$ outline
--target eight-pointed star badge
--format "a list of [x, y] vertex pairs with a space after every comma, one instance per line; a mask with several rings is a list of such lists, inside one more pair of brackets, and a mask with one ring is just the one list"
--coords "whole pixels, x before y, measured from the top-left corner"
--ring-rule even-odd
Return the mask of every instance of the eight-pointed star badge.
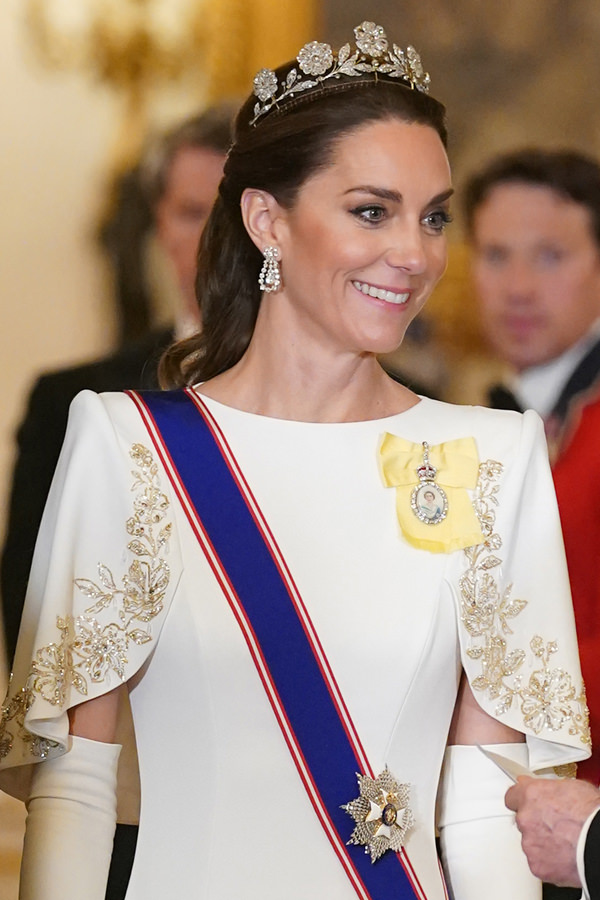
[[397, 853], [404, 845], [407, 832], [414, 824], [414, 818], [408, 804], [409, 798], [409, 785], [399, 783], [390, 772], [386, 766], [376, 779], [357, 773], [360, 796], [341, 807], [352, 816], [356, 823], [348, 844], [365, 845], [365, 852], [370, 854], [373, 863], [389, 849]]

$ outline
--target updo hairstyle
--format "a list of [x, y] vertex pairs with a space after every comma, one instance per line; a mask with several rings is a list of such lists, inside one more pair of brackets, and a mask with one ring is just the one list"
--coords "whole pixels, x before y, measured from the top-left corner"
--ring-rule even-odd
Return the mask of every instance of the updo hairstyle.
[[[246, 187], [270, 193], [283, 208], [291, 209], [304, 182], [330, 163], [337, 140], [370, 122], [394, 119], [431, 126], [447, 146], [444, 106], [429, 95], [381, 76], [367, 75], [361, 79], [343, 76], [322, 90], [314, 89], [273, 108], [251, 126], [256, 98], [253, 94], [241, 108], [235, 121], [233, 143], [227, 158], [217, 198], [202, 235], [199, 252], [196, 292], [202, 315], [202, 332], [171, 347], [161, 361], [160, 378], [164, 387], [180, 387], [207, 380], [235, 365], [245, 352], [252, 336], [261, 300], [257, 278], [264, 259], [245, 229], [240, 210], [241, 196]], [[296, 63], [295, 59], [275, 70], [280, 82]], [[281, 262], [285, 279], [285, 260]]]

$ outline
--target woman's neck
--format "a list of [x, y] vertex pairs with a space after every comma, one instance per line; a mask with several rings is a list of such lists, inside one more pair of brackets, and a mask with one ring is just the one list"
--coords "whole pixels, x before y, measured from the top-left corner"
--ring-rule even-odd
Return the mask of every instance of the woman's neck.
[[311, 348], [273, 337], [257, 327], [247, 351], [236, 365], [202, 385], [200, 392], [222, 403], [248, 412], [278, 418], [311, 422], [335, 422], [360, 421], [385, 417], [404, 411], [418, 402], [416, 395], [390, 378], [381, 367], [374, 354], [342, 352], [327, 348]]

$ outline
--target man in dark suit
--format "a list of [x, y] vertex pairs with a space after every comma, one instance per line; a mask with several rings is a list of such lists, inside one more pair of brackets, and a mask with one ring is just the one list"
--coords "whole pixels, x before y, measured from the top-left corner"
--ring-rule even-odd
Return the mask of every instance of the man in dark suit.
[[522, 845], [533, 874], [547, 882], [567, 887], [585, 887], [584, 896], [590, 900], [600, 900], [600, 790], [584, 781], [519, 778], [517, 784], [510, 788], [506, 795], [506, 806], [516, 812], [516, 823], [522, 835]]
[[[223, 104], [185, 121], [170, 131], [152, 148], [139, 172], [153, 216], [153, 225], [157, 244], [171, 268], [176, 287], [172, 327], [153, 331], [131, 344], [100, 360], [42, 375], [32, 389], [24, 418], [17, 433], [18, 452], [13, 476], [6, 537], [0, 565], [0, 582], [7, 653], [9, 660], [13, 658], [37, 532], [64, 437], [70, 403], [80, 390], [89, 389], [98, 392], [157, 387], [157, 368], [161, 353], [176, 338], [185, 337], [200, 326], [194, 287], [197, 251], [200, 236], [216, 195], [230, 141], [233, 105]], [[137, 839], [137, 825], [118, 824], [106, 896], [107, 900], [121, 900], [126, 891]], [[135, 759], [128, 770], [134, 771]]]

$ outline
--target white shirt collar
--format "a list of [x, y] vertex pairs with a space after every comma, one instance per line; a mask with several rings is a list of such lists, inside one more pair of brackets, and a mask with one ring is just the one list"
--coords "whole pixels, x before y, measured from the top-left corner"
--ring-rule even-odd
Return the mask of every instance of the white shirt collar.
[[543, 418], [547, 417], [553, 409], [564, 386], [573, 372], [591, 347], [600, 335], [600, 319], [598, 319], [584, 337], [560, 356], [542, 365], [532, 367], [514, 376], [511, 385], [512, 390], [523, 409], [533, 409]]

